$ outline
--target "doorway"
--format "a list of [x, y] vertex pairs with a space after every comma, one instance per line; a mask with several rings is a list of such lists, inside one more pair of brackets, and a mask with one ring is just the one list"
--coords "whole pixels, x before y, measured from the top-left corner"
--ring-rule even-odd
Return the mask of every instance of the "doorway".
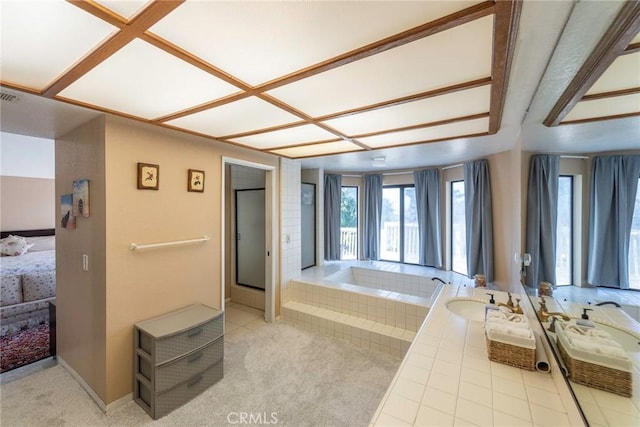
[[222, 242], [222, 267], [221, 278], [223, 285], [221, 289], [222, 304], [233, 302], [263, 310], [265, 320], [269, 322], [274, 321], [275, 313], [275, 266], [277, 261], [274, 251], [274, 239], [277, 234], [274, 193], [275, 183], [275, 167], [241, 160], [223, 157], [222, 172], [222, 187], [225, 194], [222, 198], [221, 217], [224, 238]]

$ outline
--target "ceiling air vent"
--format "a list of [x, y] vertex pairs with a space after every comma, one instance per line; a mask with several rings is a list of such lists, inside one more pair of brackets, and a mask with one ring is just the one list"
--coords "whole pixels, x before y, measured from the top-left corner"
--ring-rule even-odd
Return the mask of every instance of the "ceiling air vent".
[[10, 102], [15, 103], [19, 102], [20, 98], [16, 95], [6, 92], [0, 91], [0, 100], [4, 102]]

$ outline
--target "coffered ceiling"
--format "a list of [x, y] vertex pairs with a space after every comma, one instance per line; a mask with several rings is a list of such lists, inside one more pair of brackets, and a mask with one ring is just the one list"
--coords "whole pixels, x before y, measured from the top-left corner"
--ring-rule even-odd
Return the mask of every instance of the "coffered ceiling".
[[521, 2], [501, 1], [268, 2], [222, 1], [6, 1], [2, 1], [2, 86], [69, 103], [292, 158], [370, 150], [494, 134], [500, 127]]
[[[382, 167], [392, 169], [455, 163], [507, 150], [520, 140], [523, 150], [574, 153], [640, 148], [640, 1], [508, 1], [218, 1], [0, 0], [0, 80], [3, 96], [0, 131], [56, 138], [97, 114], [110, 113], [223, 142], [303, 161], [303, 167], [360, 171], [373, 170], [372, 158], [385, 157]], [[21, 102], [4, 102], [4, 94], [17, 97]]]

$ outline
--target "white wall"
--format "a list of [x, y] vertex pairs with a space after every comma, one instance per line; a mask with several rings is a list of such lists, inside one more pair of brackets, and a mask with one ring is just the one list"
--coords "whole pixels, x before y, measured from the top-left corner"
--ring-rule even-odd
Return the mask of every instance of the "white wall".
[[52, 140], [0, 132], [0, 228], [4, 231], [8, 231], [55, 228], [55, 210], [56, 209], [54, 180], [55, 170], [55, 142]]
[[33, 137], [2, 132], [0, 132], [0, 175], [5, 176], [28, 177], [35, 178], [54, 179], [55, 175], [55, 144], [54, 140]]

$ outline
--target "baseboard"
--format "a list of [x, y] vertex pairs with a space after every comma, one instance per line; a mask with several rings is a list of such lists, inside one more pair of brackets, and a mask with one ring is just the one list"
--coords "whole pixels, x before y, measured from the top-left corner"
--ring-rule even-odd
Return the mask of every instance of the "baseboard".
[[57, 360], [59, 364], [69, 372], [72, 376], [81, 386], [94, 401], [102, 411], [103, 413], [107, 413], [107, 406], [95, 392], [84, 380], [60, 355], [57, 355]]
[[117, 400], [113, 402], [112, 402], [106, 406], [107, 412], [111, 411], [120, 407], [132, 401], [133, 399], [133, 393], [130, 393]]

